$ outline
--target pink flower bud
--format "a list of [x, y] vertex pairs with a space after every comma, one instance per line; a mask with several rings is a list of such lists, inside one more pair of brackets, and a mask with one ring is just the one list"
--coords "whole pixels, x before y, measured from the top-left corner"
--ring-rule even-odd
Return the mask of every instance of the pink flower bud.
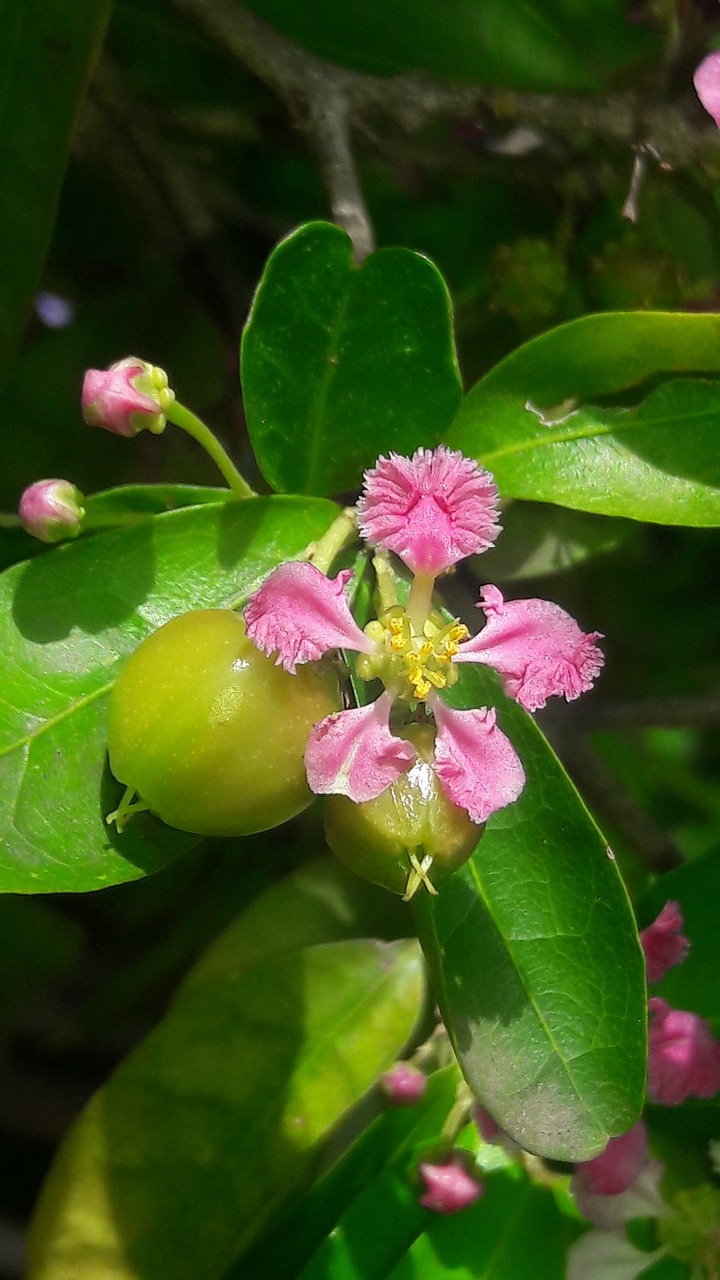
[[50, 544], [75, 537], [79, 534], [85, 513], [82, 493], [70, 482], [63, 479], [43, 479], [29, 486], [22, 495], [19, 505], [19, 517], [24, 528], [33, 537]]
[[577, 1164], [573, 1182], [574, 1192], [580, 1187], [595, 1195], [605, 1195], [614, 1196], [626, 1191], [634, 1182], [647, 1162], [648, 1146], [647, 1131], [644, 1123], [641, 1119], [626, 1133], [610, 1140], [604, 1150], [596, 1158]]
[[689, 1096], [712, 1098], [720, 1089], [720, 1043], [716, 1040], [708, 1023], [696, 1013], [674, 1009], [662, 999], [653, 996], [648, 1003], [652, 1020], [649, 1032], [648, 1082], [647, 1095], [653, 1102], [671, 1106], [681, 1103]]
[[689, 941], [681, 932], [684, 923], [679, 904], [674, 901], [668, 901], [654, 922], [639, 934], [646, 958], [647, 980], [651, 983], [659, 981], [670, 968], [680, 963], [685, 959], [690, 945]]
[[399, 1106], [412, 1106], [419, 1102], [427, 1089], [427, 1078], [423, 1073], [405, 1062], [399, 1062], [381, 1077], [380, 1084], [389, 1102]]
[[122, 436], [131, 437], [146, 429], [158, 435], [165, 429], [167, 411], [174, 399], [174, 392], [169, 388], [167, 375], [163, 370], [135, 357], [128, 357], [103, 370], [88, 370], [84, 378], [82, 394], [82, 411], [85, 422], [92, 426], [99, 426]]
[[487, 1143], [502, 1143], [503, 1138], [505, 1137], [504, 1132], [491, 1115], [481, 1104], [475, 1103], [472, 1114], [474, 1122], [483, 1141]]
[[484, 1184], [467, 1170], [463, 1153], [457, 1151], [452, 1153], [445, 1164], [420, 1163], [419, 1171], [425, 1183], [426, 1189], [420, 1200], [421, 1204], [434, 1212], [442, 1214], [452, 1214], [460, 1211], [470, 1205], [484, 1193]]
[[714, 119], [716, 124], [720, 126], [720, 49], [707, 56], [699, 65], [695, 71], [693, 77], [694, 86], [698, 97], [703, 107]]

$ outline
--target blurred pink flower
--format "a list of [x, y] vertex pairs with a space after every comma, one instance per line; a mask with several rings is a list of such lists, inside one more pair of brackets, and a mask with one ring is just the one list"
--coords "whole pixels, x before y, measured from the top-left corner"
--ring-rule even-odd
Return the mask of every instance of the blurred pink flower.
[[673, 1009], [667, 1002], [655, 996], [649, 1002], [651, 1020], [649, 1032], [648, 1079], [647, 1093], [651, 1101], [665, 1105], [677, 1105], [689, 1097], [711, 1098], [720, 1090], [720, 1043], [716, 1040], [708, 1023], [694, 1012]]
[[640, 939], [645, 953], [648, 982], [653, 983], [660, 981], [667, 971], [684, 960], [690, 947], [690, 942], [681, 932], [684, 923], [679, 904], [674, 901], [668, 901], [654, 922], [640, 933]]
[[703, 107], [713, 118], [716, 124], [720, 126], [720, 49], [709, 54], [699, 65], [694, 72], [693, 81], [697, 95]]
[[445, 1164], [420, 1163], [419, 1171], [425, 1183], [426, 1191], [420, 1197], [420, 1203], [434, 1212], [447, 1215], [459, 1212], [477, 1200], [484, 1193], [484, 1184], [469, 1173], [460, 1154], [452, 1154]]
[[397, 1062], [393, 1068], [383, 1074], [380, 1080], [381, 1087], [389, 1102], [401, 1106], [413, 1106], [423, 1097], [427, 1087], [427, 1078], [424, 1073], [406, 1062]]
[[614, 1196], [626, 1191], [636, 1179], [647, 1162], [648, 1142], [646, 1126], [641, 1118], [627, 1133], [610, 1140], [604, 1150], [594, 1158], [576, 1165], [573, 1180], [573, 1194], [580, 1190], [586, 1190], [595, 1195]]

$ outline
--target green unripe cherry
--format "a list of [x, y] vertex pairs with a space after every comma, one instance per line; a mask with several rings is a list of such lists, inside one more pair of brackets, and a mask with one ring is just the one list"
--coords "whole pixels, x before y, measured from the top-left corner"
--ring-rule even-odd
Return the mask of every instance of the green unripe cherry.
[[325, 832], [328, 843], [338, 859], [361, 876], [409, 899], [422, 883], [431, 892], [436, 892], [433, 882], [462, 866], [475, 848], [484, 829], [471, 821], [466, 811], [453, 804], [442, 789], [433, 766], [434, 732], [427, 726], [411, 725], [399, 735], [411, 741], [419, 756], [409, 771], [373, 800], [359, 804], [344, 796], [332, 795], [325, 799]]
[[292, 675], [263, 655], [246, 635], [242, 616], [224, 609], [189, 612], [170, 621], [143, 642], [127, 662], [115, 685], [110, 704], [109, 751], [111, 768], [116, 778], [138, 793], [142, 804], [121, 806], [116, 818], [119, 826], [138, 807], [148, 808], [170, 826], [194, 833], [218, 836], [244, 835], [277, 826], [303, 810], [313, 798], [306, 781], [303, 755], [312, 726], [340, 706], [337, 681], [308, 664]]

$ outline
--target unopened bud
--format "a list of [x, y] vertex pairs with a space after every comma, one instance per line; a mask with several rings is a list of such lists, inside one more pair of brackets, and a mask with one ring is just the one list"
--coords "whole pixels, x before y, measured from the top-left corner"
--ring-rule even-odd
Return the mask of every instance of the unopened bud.
[[425, 1183], [426, 1189], [420, 1200], [421, 1204], [434, 1212], [447, 1215], [458, 1212], [470, 1205], [484, 1193], [484, 1184], [469, 1171], [464, 1153], [456, 1150], [444, 1164], [424, 1163], [419, 1164], [419, 1171]]
[[400, 1106], [412, 1106], [419, 1102], [425, 1092], [427, 1085], [427, 1078], [422, 1072], [405, 1062], [399, 1062], [381, 1077], [380, 1085], [390, 1103]]
[[103, 370], [88, 370], [84, 378], [82, 394], [82, 414], [87, 425], [97, 426], [126, 437], [134, 436], [144, 429], [158, 434], [164, 431], [166, 424], [166, 414], [175, 397], [169, 386], [166, 371], [135, 357], [128, 357]]
[[23, 527], [32, 536], [48, 544], [74, 538], [79, 534], [85, 513], [83, 494], [70, 482], [63, 479], [42, 479], [29, 486], [24, 492], [20, 500], [18, 512]]

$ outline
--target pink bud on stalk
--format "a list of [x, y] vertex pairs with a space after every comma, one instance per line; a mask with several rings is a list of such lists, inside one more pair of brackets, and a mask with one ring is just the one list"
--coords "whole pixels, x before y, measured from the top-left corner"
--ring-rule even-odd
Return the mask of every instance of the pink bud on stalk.
[[422, 1072], [405, 1062], [397, 1062], [395, 1066], [383, 1075], [380, 1080], [381, 1087], [390, 1103], [399, 1106], [412, 1106], [419, 1102], [427, 1089], [427, 1078]]
[[80, 533], [85, 512], [83, 495], [70, 481], [62, 479], [42, 479], [29, 486], [22, 495], [19, 505], [18, 513], [23, 527], [29, 534], [43, 542], [50, 544], [74, 538]]
[[679, 904], [674, 901], [668, 901], [654, 922], [640, 933], [640, 939], [645, 953], [648, 983], [654, 983], [660, 981], [667, 971], [672, 967], [683, 962], [687, 955], [691, 943], [682, 933], [684, 923]]
[[463, 1152], [452, 1152], [445, 1164], [423, 1163], [419, 1164], [419, 1171], [425, 1183], [426, 1189], [419, 1201], [422, 1205], [434, 1212], [445, 1215], [457, 1213], [477, 1200], [484, 1192], [484, 1184], [469, 1172], [463, 1158]]
[[126, 437], [133, 437], [144, 429], [156, 434], [162, 433], [166, 425], [166, 414], [175, 397], [168, 384], [167, 374], [161, 369], [139, 358], [128, 357], [103, 370], [88, 370], [84, 378], [82, 394], [82, 414], [87, 425], [97, 426]]
[[670, 1106], [678, 1105], [688, 1097], [711, 1098], [720, 1090], [720, 1043], [715, 1038], [709, 1023], [694, 1012], [674, 1009], [665, 1001], [654, 996], [649, 1002], [650, 1016], [647, 1094], [652, 1102]]

